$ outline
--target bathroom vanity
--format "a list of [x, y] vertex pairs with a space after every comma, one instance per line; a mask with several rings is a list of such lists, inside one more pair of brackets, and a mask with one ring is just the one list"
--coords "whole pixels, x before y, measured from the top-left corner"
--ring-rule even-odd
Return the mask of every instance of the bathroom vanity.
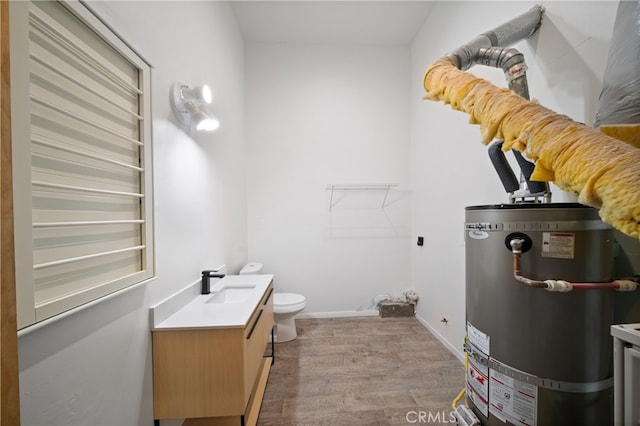
[[273, 324], [273, 275], [252, 275], [248, 276], [227, 276], [213, 285], [210, 294], [198, 296], [157, 324], [153, 324], [153, 378], [154, 420], [185, 418], [184, 426], [225, 425], [255, 425], [259, 412], [273, 358], [272, 350], [268, 351]]

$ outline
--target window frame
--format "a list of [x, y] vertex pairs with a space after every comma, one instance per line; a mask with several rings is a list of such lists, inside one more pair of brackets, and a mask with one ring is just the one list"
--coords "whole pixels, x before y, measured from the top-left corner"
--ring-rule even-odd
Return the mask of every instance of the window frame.
[[122, 277], [107, 287], [100, 284], [59, 299], [52, 305], [36, 306], [35, 297], [33, 246], [33, 215], [25, 213], [33, 211], [32, 195], [31, 154], [29, 35], [29, 9], [31, 2], [9, 2], [10, 34], [12, 118], [12, 148], [13, 166], [15, 252], [17, 320], [19, 330], [32, 325], [91, 305], [108, 297], [144, 284], [155, 278], [155, 253], [153, 215], [152, 130], [151, 95], [151, 66], [91, 10], [81, 2], [73, 0], [56, 3], [98, 35], [108, 46], [116, 51], [138, 70], [139, 88], [142, 92], [138, 97], [139, 113], [143, 118], [139, 123], [140, 141], [140, 166], [143, 170], [140, 174], [140, 192], [145, 195], [140, 199], [140, 216], [144, 221], [140, 228], [141, 242], [145, 247], [141, 252], [141, 269], [134, 276]]

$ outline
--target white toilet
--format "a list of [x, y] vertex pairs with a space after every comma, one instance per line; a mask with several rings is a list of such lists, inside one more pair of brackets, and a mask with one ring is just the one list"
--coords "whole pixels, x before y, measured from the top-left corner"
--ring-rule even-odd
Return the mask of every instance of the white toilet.
[[239, 273], [241, 275], [248, 275], [259, 274], [264, 266], [260, 263], [252, 262], [243, 266]]
[[[306, 300], [304, 296], [293, 293], [274, 293], [273, 298], [273, 302], [275, 329], [275, 335], [274, 340], [277, 344], [293, 340], [297, 337], [297, 333], [294, 318], [294, 316], [302, 311], [306, 305]], [[240, 271], [240, 275], [249, 274], [259, 274], [264, 266], [260, 263], [251, 262], [244, 266]]]

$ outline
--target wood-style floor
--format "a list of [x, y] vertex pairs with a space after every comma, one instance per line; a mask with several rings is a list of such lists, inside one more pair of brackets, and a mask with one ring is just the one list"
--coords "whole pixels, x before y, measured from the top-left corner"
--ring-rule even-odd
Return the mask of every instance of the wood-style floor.
[[296, 319], [298, 338], [291, 342], [276, 344], [276, 360], [271, 371], [257, 425], [404, 425], [417, 423], [419, 412], [450, 424], [451, 403], [464, 385], [464, 371], [460, 361], [456, 358], [414, 318], [356, 317], [358, 318]]

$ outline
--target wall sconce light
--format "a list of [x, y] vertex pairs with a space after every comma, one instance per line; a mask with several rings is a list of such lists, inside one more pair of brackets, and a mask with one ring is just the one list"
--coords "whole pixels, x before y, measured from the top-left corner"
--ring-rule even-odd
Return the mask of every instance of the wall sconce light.
[[197, 130], [206, 130], [211, 131], [217, 129], [220, 124], [218, 120], [207, 112], [205, 105], [212, 103], [212, 93], [209, 87], [206, 85], [192, 87], [179, 83], [174, 83], [171, 88], [170, 97], [172, 110], [179, 123], [188, 126], [194, 124]]

